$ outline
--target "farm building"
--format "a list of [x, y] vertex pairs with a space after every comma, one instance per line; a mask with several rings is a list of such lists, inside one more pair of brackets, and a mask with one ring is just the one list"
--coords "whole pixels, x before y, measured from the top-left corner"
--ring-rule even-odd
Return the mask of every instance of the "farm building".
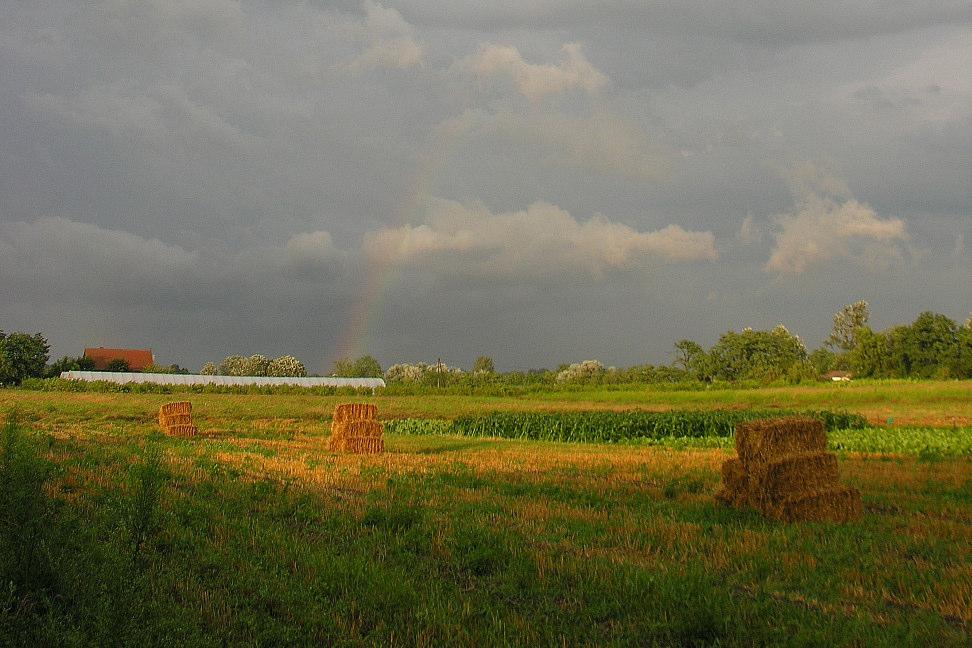
[[346, 387], [372, 389], [385, 387], [385, 381], [379, 378], [298, 377], [238, 376], [137, 373], [89, 371], [65, 371], [59, 376], [64, 379], [87, 381], [104, 381], [118, 384], [139, 383], [147, 383], [167, 385], [208, 385], [231, 386], [271, 386], [286, 385], [302, 387]]
[[154, 364], [154, 357], [151, 350], [109, 348], [100, 347], [96, 348], [86, 348], [83, 356], [93, 361], [95, 369], [104, 371], [113, 360], [124, 360], [131, 371], [141, 371], [145, 368]]

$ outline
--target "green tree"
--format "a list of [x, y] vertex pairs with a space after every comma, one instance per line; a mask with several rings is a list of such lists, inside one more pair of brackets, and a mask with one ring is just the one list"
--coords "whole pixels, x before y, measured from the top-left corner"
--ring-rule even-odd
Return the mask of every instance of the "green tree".
[[955, 378], [972, 378], [972, 326], [965, 325], [957, 333], [957, 349], [954, 360], [952, 364], [952, 373]]
[[927, 311], [920, 314], [910, 326], [901, 327], [892, 349], [892, 361], [897, 367], [902, 376], [912, 376], [922, 378], [947, 377], [949, 366], [953, 363], [958, 351], [958, 328], [954, 321], [944, 315]]
[[891, 332], [873, 332], [868, 326], [861, 326], [855, 333], [855, 347], [848, 353], [850, 368], [857, 377], [887, 377], [891, 375], [892, 365], [890, 353], [891, 343]]
[[739, 333], [730, 331], [723, 335], [708, 353], [710, 370], [713, 378], [731, 381], [746, 379], [773, 380], [782, 378], [790, 373], [794, 365], [804, 363], [807, 358], [806, 349], [798, 337], [792, 334], [781, 324], [770, 331], [758, 331], [748, 328]]
[[333, 368], [332, 375], [340, 377], [367, 377], [382, 378], [383, 372], [380, 363], [373, 357], [369, 355], [365, 355], [353, 360], [347, 358], [343, 358], [336, 360]]
[[826, 348], [821, 347], [815, 350], [808, 356], [808, 360], [816, 375], [824, 374], [835, 368], [837, 355], [834, 352]]
[[45, 337], [39, 333], [31, 334], [20, 332], [15, 332], [8, 335], [0, 331], [0, 383], [9, 383], [18, 384], [27, 378], [43, 376], [49, 357], [49, 345]]
[[126, 373], [131, 371], [129, 363], [125, 360], [121, 358], [113, 358], [105, 365], [105, 371]]
[[65, 356], [53, 362], [45, 368], [44, 377], [51, 378], [59, 377], [62, 372], [71, 371], [91, 371], [95, 369], [94, 363], [91, 359], [84, 356], [75, 357]]
[[709, 356], [701, 345], [691, 340], [683, 339], [675, 343], [675, 359], [673, 363], [675, 367], [683, 370], [691, 378], [695, 380], [711, 381], [710, 360]]
[[495, 373], [495, 367], [493, 359], [487, 356], [478, 356], [474, 362], [473, 369], [473, 373], [480, 374], [491, 374]]
[[866, 301], [862, 300], [846, 305], [833, 316], [833, 327], [826, 344], [832, 348], [844, 351], [849, 351], [855, 347], [855, 333], [858, 328], [866, 326], [869, 320], [869, 306]]

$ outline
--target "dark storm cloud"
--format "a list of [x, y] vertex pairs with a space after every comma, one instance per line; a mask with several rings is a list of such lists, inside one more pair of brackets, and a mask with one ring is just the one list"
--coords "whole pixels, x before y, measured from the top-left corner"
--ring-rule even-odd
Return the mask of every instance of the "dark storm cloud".
[[[61, 353], [76, 353], [86, 344], [152, 345], [160, 359], [194, 366], [233, 352], [296, 353], [318, 371], [356, 336], [385, 363], [441, 357], [456, 365], [488, 352], [504, 367], [528, 367], [596, 357], [612, 364], [667, 360], [673, 340], [688, 336], [708, 343], [730, 327], [787, 325], [813, 345], [825, 336], [832, 312], [850, 300], [869, 298], [878, 325], [907, 320], [926, 307], [962, 319], [971, 309], [972, 151], [972, 7], [967, 3], [452, 2], [237, 3], [231, 0], [118, 0], [73, 4], [0, 2], [0, 329], [43, 329]], [[370, 313], [367, 330], [353, 331], [357, 312]]]

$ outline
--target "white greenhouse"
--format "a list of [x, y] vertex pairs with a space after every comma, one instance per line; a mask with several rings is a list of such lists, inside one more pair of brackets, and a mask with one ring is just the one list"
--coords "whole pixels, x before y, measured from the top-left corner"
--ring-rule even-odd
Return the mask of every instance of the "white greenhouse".
[[59, 376], [64, 379], [87, 381], [104, 381], [118, 384], [145, 383], [168, 385], [208, 385], [231, 386], [281, 386], [285, 385], [303, 387], [345, 387], [373, 389], [386, 387], [382, 378], [301, 377], [235, 376], [211, 375], [196, 375], [153, 373], [138, 373], [91, 371], [65, 371]]

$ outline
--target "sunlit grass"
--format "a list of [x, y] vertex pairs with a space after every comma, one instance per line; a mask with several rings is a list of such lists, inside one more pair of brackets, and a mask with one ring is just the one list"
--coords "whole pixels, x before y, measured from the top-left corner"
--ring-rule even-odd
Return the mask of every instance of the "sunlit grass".
[[[44, 456], [59, 468], [47, 492], [111, 538], [112, 514], [132, 493], [145, 448], [158, 447], [166, 480], [160, 492], [160, 527], [142, 547], [147, 582], [137, 597], [146, 643], [262, 645], [353, 644], [417, 645], [692, 644], [962, 645], [972, 625], [969, 566], [972, 562], [972, 462], [966, 454], [905, 448], [867, 455], [849, 449], [838, 454], [843, 482], [862, 490], [864, 519], [844, 526], [772, 523], [751, 512], [723, 508], [712, 499], [729, 449], [617, 444], [583, 444], [449, 437], [387, 435], [385, 455], [339, 456], [326, 450], [331, 402], [321, 398], [206, 395], [192, 398], [201, 436], [192, 440], [159, 437], [153, 417], [164, 397], [148, 395], [37, 394], [0, 391], [0, 408], [15, 403]], [[67, 645], [97, 644], [100, 611], [58, 609], [36, 632], [41, 639], [68, 635]], [[415, 399], [378, 399], [380, 415], [436, 415], [443, 404]], [[951, 429], [921, 430], [928, 444], [948, 441]], [[463, 403], [467, 411], [493, 411], [481, 403]], [[852, 443], [837, 432], [830, 442]]]

